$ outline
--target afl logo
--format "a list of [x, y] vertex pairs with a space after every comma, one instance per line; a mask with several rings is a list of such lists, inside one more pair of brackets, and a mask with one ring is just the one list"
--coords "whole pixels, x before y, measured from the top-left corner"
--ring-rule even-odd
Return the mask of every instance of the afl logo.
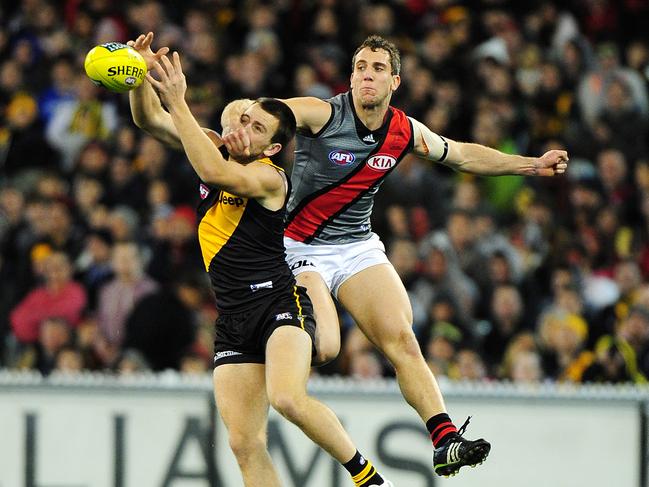
[[337, 165], [342, 166], [347, 166], [351, 164], [355, 161], [355, 155], [351, 152], [344, 150], [335, 150], [330, 152], [328, 157], [331, 162]]
[[367, 162], [368, 166], [376, 170], [382, 171], [386, 171], [392, 168], [396, 165], [397, 161], [395, 158], [389, 155], [382, 154], [378, 154], [369, 158]]

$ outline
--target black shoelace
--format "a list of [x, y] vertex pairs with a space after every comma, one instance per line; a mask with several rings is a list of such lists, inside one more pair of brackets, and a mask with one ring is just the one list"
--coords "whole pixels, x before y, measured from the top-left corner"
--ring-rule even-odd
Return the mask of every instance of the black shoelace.
[[468, 416], [466, 420], [463, 424], [459, 429], [458, 431], [458, 435], [462, 436], [466, 430], [471, 418], [471, 416]]

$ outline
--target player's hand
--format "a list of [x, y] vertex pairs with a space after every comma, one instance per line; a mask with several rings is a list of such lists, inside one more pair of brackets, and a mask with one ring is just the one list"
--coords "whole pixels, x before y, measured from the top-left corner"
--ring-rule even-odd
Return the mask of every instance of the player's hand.
[[160, 97], [164, 104], [170, 109], [183, 102], [187, 88], [185, 76], [182, 70], [178, 53], [174, 52], [172, 56], [173, 64], [166, 55], [162, 56], [160, 61], [154, 62], [154, 70], [158, 75], [161, 80], [156, 80], [149, 71], [146, 75], [146, 77], [153, 87], [157, 89]]
[[145, 35], [143, 34], [139, 35], [135, 41], [130, 40], [126, 43], [128, 45], [136, 50], [145, 60], [148, 70], [154, 69], [154, 63], [160, 61], [163, 55], [166, 55], [169, 51], [169, 47], [162, 47], [155, 52], [151, 48], [152, 41], [154, 36], [153, 32], [150, 32]]
[[562, 174], [567, 170], [568, 162], [568, 155], [566, 151], [562, 150], [550, 150], [537, 159], [536, 170], [536, 175], [541, 176], [553, 176], [558, 174]]
[[236, 159], [241, 156], [248, 157], [250, 156], [250, 140], [248, 132], [245, 128], [241, 127], [230, 132], [222, 137], [229, 154]]

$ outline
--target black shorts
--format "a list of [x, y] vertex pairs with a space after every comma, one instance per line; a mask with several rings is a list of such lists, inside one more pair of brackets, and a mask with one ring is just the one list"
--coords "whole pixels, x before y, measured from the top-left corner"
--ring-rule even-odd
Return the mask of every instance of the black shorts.
[[313, 307], [304, 287], [296, 286], [281, 294], [274, 294], [257, 303], [251, 308], [238, 312], [222, 312], [216, 321], [216, 330], [214, 352], [214, 367], [225, 364], [236, 363], [265, 363], [265, 355], [266, 343], [274, 331], [281, 326], [293, 326], [304, 329], [310, 337], [312, 342], [312, 355], [315, 351], [315, 321], [313, 317]]

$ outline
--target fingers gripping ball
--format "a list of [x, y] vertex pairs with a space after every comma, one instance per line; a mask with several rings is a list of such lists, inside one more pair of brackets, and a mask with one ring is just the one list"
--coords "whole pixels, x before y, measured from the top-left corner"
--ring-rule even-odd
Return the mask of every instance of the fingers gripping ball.
[[86, 56], [84, 65], [86, 73], [91, 80], [97, 85], [119, 93], [128, 91], [139, 86], [145, 78], [147, 71], [146, 63], [142, 56], [132, 48], [124, 44], [116, 42], [111, 42], [99, 45], [90, 50]]

